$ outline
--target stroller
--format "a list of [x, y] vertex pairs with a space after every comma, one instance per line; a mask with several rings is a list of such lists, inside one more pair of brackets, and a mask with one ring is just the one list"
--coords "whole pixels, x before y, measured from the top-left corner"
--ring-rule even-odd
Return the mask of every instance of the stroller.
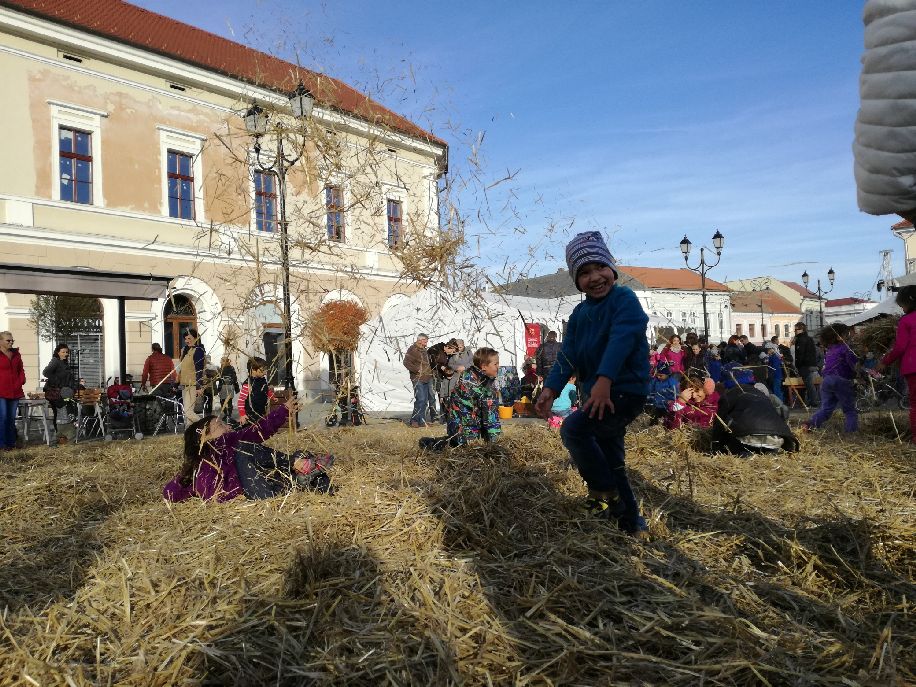
[[142, 439], [143, 435], [138, 426], [133, 401], [133, 387], [127, 383], [123, 383], [116, 377], [113, 384], [107, 387], [106, 394], [107, 398], [105, 424], [107, 428], [105, 440], [111, 440], [117, 435], [127, 434], [128, 438]]
[[[333, 408], [332, 412], [326, 417], [325, 422], [326, 426], [331, 427], [338, 426], [358, 426], [366, 423], [366, 417], [361, 407], [358, 386], [347, 383], [346, 388], [342, 388], [338, 394], [337, 401]], [[340, 417], [338, 417], [338, 408], [340, 411]]]
[[910, 409], [910, 400], [908, 394], [899, 389], [895, 379], [887, 375], [883, 375], [872, 369], [863, 369], [855, 381], [855, 406], [860, 413], [878, 409], [890, 402], [894, 403], [899, 409], [906, 410]]

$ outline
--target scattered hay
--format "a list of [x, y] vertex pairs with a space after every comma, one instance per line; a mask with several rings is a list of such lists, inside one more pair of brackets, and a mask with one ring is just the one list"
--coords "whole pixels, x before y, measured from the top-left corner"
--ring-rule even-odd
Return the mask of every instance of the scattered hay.
[[852, 439], [823, 434], [802, 436], [802, 452], [770, 459], [705, 455], [692, 447], [702, 436], [647, 427], [628, 438], [630, 463], [653, 535], [642, 544], [578, 513], [583, 484], [567, 464], [558, 436], [541, 425], [509, 425], [502, 446], [459, 450], [441, 455], [417, 453], [417, 432], [397, 422], [279, 436], [273, 442], [284, 449], [307, 445], [336, 453], [337, 497], [298, 493], [264, 502], [164, 504], [158, 492], [179, 464], [177, 438], [23, 451], [0, 463], [0, 525], [4, 533], [0, 561], [0, 684], [520, 684], [907, 684], [916, 680], [911, 648], [916, 641], [912, 612], [914, 555], [913, 453], [868, 431]]

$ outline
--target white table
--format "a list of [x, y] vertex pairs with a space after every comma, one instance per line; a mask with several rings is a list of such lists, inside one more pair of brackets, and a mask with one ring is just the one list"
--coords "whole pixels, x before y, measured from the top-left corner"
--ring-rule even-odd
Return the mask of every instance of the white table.
[[44, 440], [49, 447], [51, 444], [51, 436], [50, 425], [51, 419], [49, 402], [44, 399], [28, 399], [24, 398], [19, 400], [18, 408], [19, 412], [16, 421], [22, 423], [23, 431], [23, 439], [28, 441], [32, 421], [39, 421], [42, 430]]

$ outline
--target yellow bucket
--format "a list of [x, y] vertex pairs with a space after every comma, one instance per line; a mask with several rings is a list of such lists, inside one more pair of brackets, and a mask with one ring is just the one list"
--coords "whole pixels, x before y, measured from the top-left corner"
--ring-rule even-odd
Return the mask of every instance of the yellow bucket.
[[498, 406], [498, 414], [500, 419], [511, 419], [513, 415], [513, 406]]

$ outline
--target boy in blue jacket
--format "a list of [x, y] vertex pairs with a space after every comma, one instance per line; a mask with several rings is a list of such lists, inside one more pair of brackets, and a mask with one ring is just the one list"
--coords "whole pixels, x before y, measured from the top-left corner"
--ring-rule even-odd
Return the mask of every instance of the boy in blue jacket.
[[627, 533], [638, 535], [648, 530], [626, 474], [624, 438], [626, 428], [643, 410], [648, 392], [649, 360], [646, 332], [648, 317], [631, 289], [616, 284], [615, 262], [599, 232], [578, 233], [566, 247], [566, 263], [578, 290], [585, 293], [586, 299], [576, 307], [570, 318], [559, 356], [545, 382], [536, 407], [539, 414], [546, 418], [553, 402], [576, 370], [585, 403], [565, 420], [561, 429], [561, 437], [589, 490], [585, 506], [589, 513], [599, 517], [616, 519], [618, 526]]

